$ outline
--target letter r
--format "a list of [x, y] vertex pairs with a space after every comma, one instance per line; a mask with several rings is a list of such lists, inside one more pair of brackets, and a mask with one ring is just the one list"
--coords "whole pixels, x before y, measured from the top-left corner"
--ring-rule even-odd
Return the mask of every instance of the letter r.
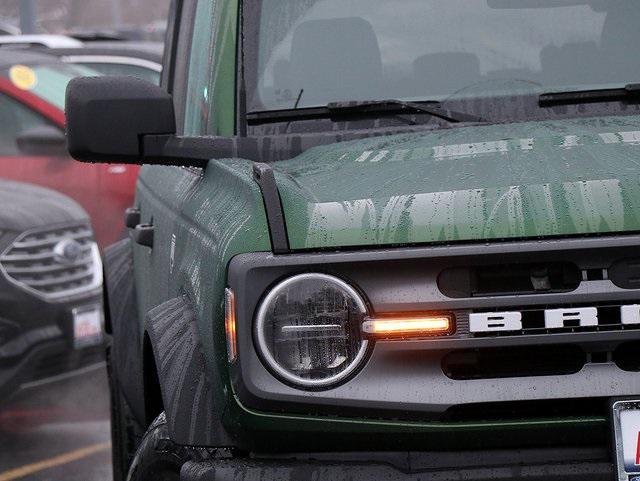
[[550, 329], [566, 328], [565, 321], [578, 320], [581, 327], [598, 325], [598, 313], [597, 308], [593, 307], [587, 308], [563, 309], [553, 309], [545, 311], [545, 327]]

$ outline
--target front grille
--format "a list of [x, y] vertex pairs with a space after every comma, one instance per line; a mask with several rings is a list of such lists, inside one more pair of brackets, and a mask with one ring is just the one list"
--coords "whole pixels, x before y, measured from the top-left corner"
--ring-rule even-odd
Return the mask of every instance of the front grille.
[[587, 355], [578, 345], [554, 345], [552, 346], [531, 346], [494, 348], [452, 351], [445, 356], [442, 361], [442, 369], [446, 376], [455, 380], [490, 379], [516, 377], [565, 375], [578, 373], [588, 360]]
[[100, 286], [102, 282], [101, 262], [98, 249], [89, 225], [83, 224], [25, 232], [0, 256], [0, 268], [8, 279], [16, 285], [43, 298], [48, 300], [77, 295], [94, 289]]

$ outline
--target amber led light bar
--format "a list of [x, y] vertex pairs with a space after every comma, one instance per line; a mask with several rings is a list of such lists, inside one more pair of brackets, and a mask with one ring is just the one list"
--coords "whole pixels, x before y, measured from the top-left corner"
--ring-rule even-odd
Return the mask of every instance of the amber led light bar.
[[394, 314], [392, 315], [383, 315], [373, 318], [366, 318], [362, 325], [362, 330], [368, 337], [382, 339], [396, 339], [428, 337], [450, 335], [454, 330], [453, 316], [439, 314], [435, 315], [429, 314]]
[[231, 362], [235, 361], [237, 354], [237, 342], [236, 319], [236, 305], [235, 294], [233, 290], [228, 287], [225, 291], [225, 329], [227, 344], [228, 361]]

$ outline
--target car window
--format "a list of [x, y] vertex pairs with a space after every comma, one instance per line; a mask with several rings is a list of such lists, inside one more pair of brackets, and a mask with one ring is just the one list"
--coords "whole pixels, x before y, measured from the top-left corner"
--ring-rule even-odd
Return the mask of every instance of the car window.
[[296, 103], [301, 107], [321, 105], [337, 101], [382, 99], [446, 99], [452, 96], [472, 97], [502, 89], [513, 95], [523, 91], [584, 89], [618, 86], [637, 82], [640, 77], [640, 67], [636, 59], [635, 46], [640, 40], [638, 1], [631, 0], [569, 1], [551, 0], [547, 1], [427, 0], [306, 0], [261, 0], [258, 28], [257, 85], [250, 79], [248, 92], [249, 110], [274, 110], [293, 107]]
[[210, 41], [213, 37], [213, 18], [214, 0], [200, 0], [197, 5], [190, 55], [184, 125], [184, 135], [201, 135], [205, 134], [210, 101], [208, 87], [208, 75], [211, 69], [211, 52]]
[[[52, 64], [31, 65], [27, 66], [23, 65], [14, 65], [5, 69], [0, 69], [0, 74], [8, 79], [20, 89], [29, 91], [45, 100], [59, 109], [64, 109], [66, 87], [70, 80], [79, 76], [96, 76], [100, 73], [85, 67], [58, 63], [50, 63]], [[16, 70], [20, 73], [15, 75]]]
[[226, 2], [220, 2], [213, 0], [199, 0], [197, 6], [190, 55], [183, 134], [196, 136], [203, 135], [232, 135], [234, 130], [236, 33], [237, 25], [237, 0]]
[[3, 94], [0, 94], [0, 126], [0, 156], [6, 156], [21, 155], [17, 145], [17, 139], [20, 134], [31, 129], [46, 126], [55, 126], [50, 121], [13, 99]]
[[76, 65], [82, 65], [98, 72], [104, 75], [131, 75], [150, 82], [159, 85], [160, 81], [160, 72], [147, 68], [141, 66], [118, 63], [94, 62], [77, 62]]

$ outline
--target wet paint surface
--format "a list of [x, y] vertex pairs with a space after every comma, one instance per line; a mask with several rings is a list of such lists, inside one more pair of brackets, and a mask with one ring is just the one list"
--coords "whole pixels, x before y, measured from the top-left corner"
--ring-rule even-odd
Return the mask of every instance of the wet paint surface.
[[[176, 442], [195, 445], [227, 445], [226, 433], [216, 428], [231, 398], [228, 378], [223, 296], [227, 281], [227, 266], [232, 257], [239, 253], [269, 251], [271, 247], [263, 203], [258, 185], [252, 178], [252, 162], [241, 160], [211, 160], [205, 170], [171, 167], [146, 166], [142, 169], [138, 187], [136, 203], [141, 209], [143, 222], [152, 222], [154, 226], [154, 249], [135, 245], [133, 251], [135, 267], [138, 319], [144, 320], [153, 308], [157, 325], [167, 327], [158, 331], [163, 340], [160, 350], [171, 345], [171, 351], [162, 353], [162, 364], [169, 356], [175, 364], [175, 370], [169, 361], [158, 368], [164, 370], [169, 383], [177, 387], [166, 399], [182, 410], [179, 414], [168, 412], [170, 426], [175, 416], [188, 416], [193, 422], [174, 433]], [[178, 297], [189, 305], [188, 313], [179, 309]], [[201, 350], [204, 365], [200, 363], [200, 355], [193, 357], [195, 350]], [[197, 383], [184, 382], [185, 378], [193, 379], [202, 376]], [[141, 321], [138, 326], [142, 340], [144, 326]], [[206, 378], [210, 388], [204, 389]], [[185, 369], [188, 358], [190, 369]], [[189, 322], [176, 322], [177, 318]]]
[[286, 218], [290, 245], [294, 249], [422, 243], [640, 231], [640, 117], [629, 116], [478, 126], [376, 138], [316, 147], [293, 159], [274, 163]]

